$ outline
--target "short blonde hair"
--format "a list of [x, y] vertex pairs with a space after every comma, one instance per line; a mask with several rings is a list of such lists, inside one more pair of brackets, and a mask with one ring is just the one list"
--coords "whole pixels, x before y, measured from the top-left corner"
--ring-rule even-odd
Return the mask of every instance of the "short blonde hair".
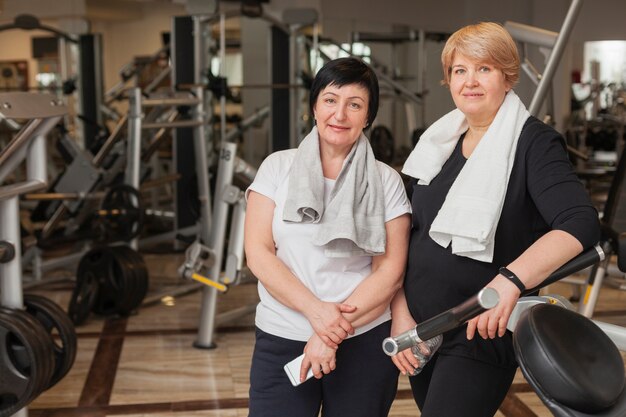
[[452, 63], [456, 53], [461, 54], [473, 60], [489, 63], [502, 71], [511, 88], [519, 81], [520, 60], [516, 44], [511, 36], [501, 25], [491, 22], [482, 22], [477, 24], [466, 26], [453, 33], [446, 43], [442, 52], [441, 59], [444, 77], [442, 84], [449, 86]]

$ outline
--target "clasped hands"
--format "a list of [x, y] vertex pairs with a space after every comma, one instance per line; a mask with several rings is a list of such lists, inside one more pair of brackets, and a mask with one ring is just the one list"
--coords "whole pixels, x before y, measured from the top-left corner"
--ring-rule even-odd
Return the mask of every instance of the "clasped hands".
[[300, 374], [300, 380], [304, 381], [309, 368], [311, 368], [316, 379], [318, 379], [334, 370], [336, 366], [335, 354], [339, 344], [349, 336], [354, 334], [354, 329], [350, 322], [344, 317], [343, 313], [353, 313], [357, 307], [346, 304], [319, 301], [306, 315], [313, 328], [314, 332], [304, 348], [305, 355], [301, 365]]

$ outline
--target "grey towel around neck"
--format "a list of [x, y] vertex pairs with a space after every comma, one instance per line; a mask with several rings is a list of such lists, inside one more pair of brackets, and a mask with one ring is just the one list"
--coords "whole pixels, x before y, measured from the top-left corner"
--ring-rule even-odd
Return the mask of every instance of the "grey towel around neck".
[[324, 246], [327, 257], [367, 256], [379, 255], [385, 253], [386, 235], [384, 217], [384, 196], [381, 178], [374, 155], [368, 140], [362, 133], [348, 155], [338, 176], [326, 207], [324, 205], [324, 179], [322, 169], [317, 129], [315, 126], [299, 146], [289, 173], [289, 180], [287, 196], [283, 211], [283, 220], [288, 222], [303, 223], [319, 223], [320, 227], [314, 238], [312, 243], [318, 246]]

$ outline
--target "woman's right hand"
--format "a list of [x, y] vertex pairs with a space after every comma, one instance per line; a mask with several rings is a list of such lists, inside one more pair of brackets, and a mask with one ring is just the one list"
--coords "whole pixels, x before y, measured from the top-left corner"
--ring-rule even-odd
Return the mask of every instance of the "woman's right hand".
[[350, 335], [354, 334], [354, 329], [350, 322], [343, 316], [343, 313], [351, 313], [355, 311], [357, 307], [346, 304], [320, 301], [311, 307], [306, 314], [307, 318], [315, 332], [326, 345], [331, 348], [336, 349], [340, 343]]
[[[420, 364], [418, 359], [412, 353], [411, 349], [406, 349], [391, 357], [392, 361], [403, 375], [412, 375], [415, 369], [419, 367]], [[417, 324], [410, 315], [400, 317], [400, 315], [393, 317], [391, 329], [391, 336], [396, 336], [415, 327]]]

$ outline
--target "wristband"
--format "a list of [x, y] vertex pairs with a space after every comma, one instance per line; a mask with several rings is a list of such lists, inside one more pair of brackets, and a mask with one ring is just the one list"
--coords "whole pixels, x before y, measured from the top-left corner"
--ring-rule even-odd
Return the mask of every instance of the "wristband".
[[505, 267], [501, 267], [498, 272], [503, 276], [510, 280], [520, 291], [520, 293], [523, 293], [526, 289], [525, 285], [523, 283], [518, 276], [507, 268]]

